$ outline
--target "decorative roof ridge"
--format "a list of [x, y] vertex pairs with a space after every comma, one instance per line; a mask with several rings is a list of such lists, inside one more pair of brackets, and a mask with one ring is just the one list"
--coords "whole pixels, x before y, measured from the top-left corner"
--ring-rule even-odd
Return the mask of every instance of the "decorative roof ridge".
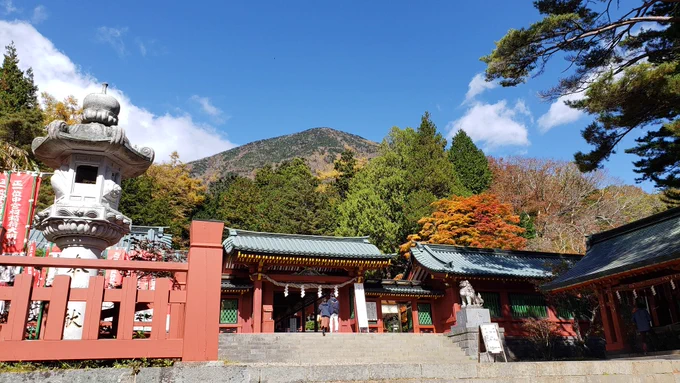
[[676, 207], [629, 223], [616, 228], [590, 235], [587, 240], [589, 247], [593, 245], [615, 237], [639, 230], [643, 228], [663, 222], [671, 219], [680, 217], [680, 207]]
[[316, 235], [296, 234], [280, 233], [262, 232], [229, 228], [225, 227], [225, 231], [227, 231], [229, 236], [230, 237], [242, 235], [256, 237], [280, 237], [297, 239], [308, 240], [335, 241], [361, 243], [372, 244], [369, 236], [353, 237], [330, 236]]
[[508, 250], [489, 248], [480, 248], [464, 246], [440, 244], [434, 244], [422, 242], [418, 242], [417, 246], [424, 248], [432, 255], [434, 256], [433, 251], [439, 248], [464, 252], [474, 252], [478, 253], [481, 252], [504, 256], [512, 256], [530, 258], [560, 258], [567, 257], [582, 258], [583, 254], [571, 253], [563, 253], [547, 252], [523, 250]]

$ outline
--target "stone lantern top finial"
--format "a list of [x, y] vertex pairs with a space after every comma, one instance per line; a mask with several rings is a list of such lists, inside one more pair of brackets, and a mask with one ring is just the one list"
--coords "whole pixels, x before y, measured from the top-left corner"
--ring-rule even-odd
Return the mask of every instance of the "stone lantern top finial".
[[102, 92], [90, 94], [83, 99], [83, 123], [100, 123], [106, 126], [118, 125], [118, 115], [120, 111], [120, 104], [115, 98], [107, 94], [108, 83], [102, 83]]

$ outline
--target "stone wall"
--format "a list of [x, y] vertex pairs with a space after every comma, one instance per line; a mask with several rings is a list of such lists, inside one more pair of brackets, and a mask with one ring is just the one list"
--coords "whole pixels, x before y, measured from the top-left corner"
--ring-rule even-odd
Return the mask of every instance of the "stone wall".
[[193, 364], [178, 364], [174, 367], [154, 368], [143, 368], [136, 376], [130, 369], [114, 369], [68, 370], [28, 373], [0, 373], [0, 383], [17, 383], [22, 382], [71, 383], [95, 382], [100, 383], [130, 383], [137, 382], [160, 383], [209, 381], [213, 383], [230, 382], [357, 382], [380, 381], [418, 382], [429, 381], [441, 383], [459, 381], [473, 383], [505, 382], [516, 383], [522, 382], [543, 383], [569, 382], [584, 383], [672, 382], [680, 380], [680, 360], [620, 360], [616, 361], [550, 362], [538, 362], [430, 365], [426, 364], [318, 365], [226, 365], [221, 362]]
[[[451, 332], [447, 334], [454, 344], [461, 348], [468, 357], [477, 358], [479, 350], [479, 346], [482, 341], [481, 338], [479, 328], [468, 327], [466, 328], [458, 328], [452, 327]], [[507, 357], [509, 361], [515, 359], [515, 357], [510, 351], [506, 343], [505, 336], [505, 332], [503, 328], [499, 328], [499, 334]], [[479, 360], [484, 363], [498, 361], [503, 361], [502, 355], [492, 355], [484, 353], [486, 354], [481, 355]]]
[[[591, 359], [605, 359], [605, 339], [593, 337], [588, 339], [587, 344], [587, 348], [585, 351], [580, 347], [575, 345], [575, 339], [571, 337], [558, 338], [554, 345], [553, 354], [554, 359], [584, 358]], [[535, 348], [526, 338], [505, 336], [505, 340], [506, 350], [513, 360], [540, 360], [544, 359], [539, 355], [535, 355]]]

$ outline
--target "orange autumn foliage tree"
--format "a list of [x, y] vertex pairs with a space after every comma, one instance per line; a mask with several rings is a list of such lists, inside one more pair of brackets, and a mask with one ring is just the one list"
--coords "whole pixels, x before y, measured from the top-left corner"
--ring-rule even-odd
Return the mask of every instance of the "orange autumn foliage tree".
[[520, 220], [519, 216], [514, 214], [510, 204], [500, 202], [496, 195], [486, 193], [467, 197], [454, 197], [450, 199], [442, 199], [433, 203], [434, 211], [431, 216], [422, 218], [417, 223], [422, 226], [418, 234], [413, 234], [408, 237], [409, 242], [403, 245], [400, 252], [407, 253], [409, 248], [416, 242], [476, 247], [504, 249], [508, 250], [523, 249], [526, 245], [526, 239], [521, 236], [526, 230], [518, 226]]

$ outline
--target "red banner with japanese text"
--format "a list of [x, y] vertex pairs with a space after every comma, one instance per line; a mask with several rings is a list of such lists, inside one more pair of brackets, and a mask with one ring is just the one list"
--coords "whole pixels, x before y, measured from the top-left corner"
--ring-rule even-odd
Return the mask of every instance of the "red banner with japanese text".
[[[112, 270], [108, 269], [105, 274], [105, 280], [107, 284], [111, 287], [118, 287], [122, 285], [122, 281], [123, 277], [119, 270]], [[130, 260], [130, 258], [124, 249], [108, 249], [107, 258], [109, 260], [113, 260], [117, 261], [119, 260], [123, 261]]]
[[[24, 269], [24, 273], [33, 276], [34, 280], [34, 287], [40, 287], [41, 279], [41, 271], [31, 266], [29, 266]], [[35, 257], [36, 250], [37, 246], [35, 241], [31, 241], [28, 246], [26, 256], [29, 257]]]
[[25, 255], [24, 250], [27, 240], [31, 220], [37, 200], [37, 196], [39, 188], [40, 178], [37, 173], [27, 172], [10, 173], [0, 173], [0, 185], [4, 185], [0, 192], [4, 197], [0, 195], [2, 205], [0, 206], [1, 218], [0, 222], [3, 228], [0, 239], [1, 245], [1, 253], [7, 255]]

